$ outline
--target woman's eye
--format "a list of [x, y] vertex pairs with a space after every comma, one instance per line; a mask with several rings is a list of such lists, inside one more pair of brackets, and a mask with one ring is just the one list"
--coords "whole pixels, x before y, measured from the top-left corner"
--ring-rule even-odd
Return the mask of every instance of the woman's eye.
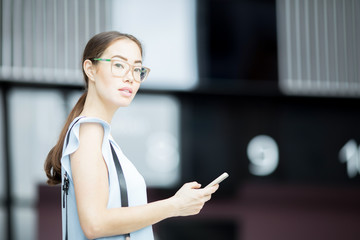
[[136, 68], [135, 67], [134, 72], [139, 73], [141, 72], [141, 68]]
[[124, 68], [123, 64], [119, 63], [115, 63], [114, 65], [116, 68], [123, 69]]

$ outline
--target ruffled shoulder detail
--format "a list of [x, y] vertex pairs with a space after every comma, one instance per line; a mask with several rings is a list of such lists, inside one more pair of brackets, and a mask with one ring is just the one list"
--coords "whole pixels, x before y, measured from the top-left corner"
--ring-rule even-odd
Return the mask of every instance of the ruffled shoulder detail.
[[102, 125], [104, 129], [104, 136], [103, 140], [102, 149], [109, 147], [110, 126], [107, 122], [103, 120], [98, 118], [86, 117], [78, 116], [80, 117], [75, 118], [71, 124], [70, 125], [67, 134], [65, 138], [62, 154], [61, 163], [62, 167], [68, 174], [71, 180], [72, 178], [71, 168], [70, 161], [70, 155], [75, 152], [78, 148], [80, 143], [79, 135], [80, 125], [83, 123], [98, 123]]

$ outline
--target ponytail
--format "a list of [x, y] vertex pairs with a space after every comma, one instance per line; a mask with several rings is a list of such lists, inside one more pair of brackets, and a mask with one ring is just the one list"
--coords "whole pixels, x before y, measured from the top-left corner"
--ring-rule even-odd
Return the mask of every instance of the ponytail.
[[64, 141], [69, 127], [71, 123], [83, 110], [87, 94], [86, 90], [85, 93], [81, 96], [76, 104], [70, 113], [62, 130], [57, 143], [50, 151], [48, 154], [44, 164], [44, 169], [47, 176], [48, 177], [47, 184], [51, 185], [55, 185], [61, 183], [61, 160]]

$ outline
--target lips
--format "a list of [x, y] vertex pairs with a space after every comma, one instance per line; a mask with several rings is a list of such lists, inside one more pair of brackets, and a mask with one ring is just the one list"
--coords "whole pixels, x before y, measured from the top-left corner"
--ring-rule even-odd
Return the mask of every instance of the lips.
[[133, 91], [132, 90], [132, 89], [128, 87], [125, 87], [118, 89], [122, 95], [127, 96], [127, 97], [131, 96]]

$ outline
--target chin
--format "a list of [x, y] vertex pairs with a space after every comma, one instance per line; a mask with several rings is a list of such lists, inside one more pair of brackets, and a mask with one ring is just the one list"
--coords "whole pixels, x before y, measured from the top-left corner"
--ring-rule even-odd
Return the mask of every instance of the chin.
[[108, 98], [109, 104], [110, 104], [117, 108], [124, 107], [128, 107], [131, 103], [132, 102], [134, 97], [125, 97], [117, 95], [110, 98]]
[[115, 104], [119, 107], [127, 107], [131, 104], [132, 100], [124, 101], [126, 100], [122, 101], [119, 101]]
[[131, 104], [129, 103], [130, 104], [125, 104], [119, 105], [119, 108], [123, 107], [127, 107]]

